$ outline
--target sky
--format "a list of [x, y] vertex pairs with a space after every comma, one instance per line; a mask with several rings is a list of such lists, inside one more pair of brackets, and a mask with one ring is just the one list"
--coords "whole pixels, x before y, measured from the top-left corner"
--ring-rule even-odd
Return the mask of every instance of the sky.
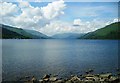
[[40, 2], [42, 1], [36, 2], [29, 2], [25, 1], [19, 2], [2, 2], [0, 5], [0, 9], [1, 15], [0, 15], [2, 19], [0, 19], [0, 23], [25, 29], [37, 30], [38, 31], [49, 36], [62, 33], [85, 33], [89, 32], [94, 31], [105, 26], [118, 21], [118, 3], [116, 2], [66, 2], [63, 0], [56, 0], [58, 1], [46, 2]]
[[[119, 0], [65, 0], [65, 2], [119, 2]], [[56, 0], [5, 0], [4, 1], [11, 2], [19, 2], [23, 1], [36, 2], [51, 2]], [[0, 1], [2, 1], [4, 0], [1, 0]]]

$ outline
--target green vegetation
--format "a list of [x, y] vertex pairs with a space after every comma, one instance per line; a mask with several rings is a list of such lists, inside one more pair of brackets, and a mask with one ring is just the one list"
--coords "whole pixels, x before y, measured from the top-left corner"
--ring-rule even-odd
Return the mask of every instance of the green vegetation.
[[9, 30], [5, 28], [2, 28], [2, 34], [3, 32], [2, 37], [4, 39], [14, 39], [12, 38], [17, 39], [30, 39], [30, 37], [24, 36], [17, 33]]
[[[4, 25], [0, 25], [0, 30], [1, 28], [0, 34], [2, 35], [1, 38], [6, 39], [43, 39], [47, 38], [47, 36], [41, 37], [44, 35], [39, 36], [41, 35], [37, 36], [39, 35], [35, 35], [25, 31], [24, 29], [13, 27]], [[39, 32], [38, 31], [38, 33], [39, 33]], [[40, 34], [41, 34], [41, 33], [40, 32]]]
[[108, 25], [105, 27], [97, 30], [93, 32], [90, 32], [78, 38], [81, 39], [120, 39], [120, 32], [119, 28], [120, 22], [115, 22], [117, 23], [113, 23], [109, 25]]

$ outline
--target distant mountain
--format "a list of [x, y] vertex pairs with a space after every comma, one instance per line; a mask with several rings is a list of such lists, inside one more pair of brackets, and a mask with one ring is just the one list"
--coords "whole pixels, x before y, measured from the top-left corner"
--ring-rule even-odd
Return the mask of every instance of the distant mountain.
[[79, 37], [84, 35], [85, 34], [72, 33], [63, 33], [61, 34], [57, 34], [52, 36], [52, 38], [67, 39], [75, 39]]
[[[0, 33], [2, 33], [2, 37], [4, 39], [12, 39], [10, 38], [15, 39], [45, 39], [49, 37], [46, 36], [45, 38], [45, 34], [43, 38], [43, 35], [39, 36], [41, 35], [37, 36], [39, 35], [34, 35], [30, 33], [23, 29], [9, 26], [1, 24], [0, 25], [1, 30], [2, 28], [2, 32], [1, 31]], [[35, 32], [37, 32], [36, 30]], [[41, 32], [40, 34], [42, 34]], [[32, 31], [32, 30], [31, 29], [31, 31]], [[39, 33], [39, 32], [38, 31], [38, 33]]]
[[[120, 39], [120, 29], [118, 28], [118, 25], [120, 25], [120, 22], [112, 23], [112, 24], [108, 25], [103, 28], [99, 29], [93, 32], [90, 32], [84, 35], [79, 37], [79, 39]], [[118, 30], [119, 29], [119, 30]]]

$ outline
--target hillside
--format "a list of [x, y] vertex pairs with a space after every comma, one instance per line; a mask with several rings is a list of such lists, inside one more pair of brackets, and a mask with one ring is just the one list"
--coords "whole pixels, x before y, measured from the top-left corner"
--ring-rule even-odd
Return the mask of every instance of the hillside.
[[24, 29], [25, 31], [32, 34], [33, 35], [35, 35], [39, 37], [40, 38], [46, 38], [46, 39], [51, 37], [48, 37], [48, 36], [44, 34], [34, 30], [30, 30]]
[[99, 29], [93, 32], [90, 32], [78, 38], [81, 39], [120, 39], [120, 30], [117, 29], [119, 29], [118, 26], [119, 24], [120, 26], [120, 22], [115, 22], [117, 23], [113, 23], [104, 27], [104, 28]]
[[[0, 25], [0, 28], [2, 28], [2, 32], [1, 32], [2, 34], [2, 38], [5, 39], [12, 39], [10, 38], [15, 39], [44, 39], [48, 37], [45, 37], [34, 35], [28, 32], [27, 32], [23, 29], [9, 26], [5, 25]], [[39, 32], [38, 31], [38, 33], [39, 33]]]
[[[5, 28], [2, 28], [2, 38], [5, 39], [31, 39], [31, 37], [24, 36], [17, 33], [9, 30]], [[0, 32], [0, 34], [1, 34], [1, 33]]]

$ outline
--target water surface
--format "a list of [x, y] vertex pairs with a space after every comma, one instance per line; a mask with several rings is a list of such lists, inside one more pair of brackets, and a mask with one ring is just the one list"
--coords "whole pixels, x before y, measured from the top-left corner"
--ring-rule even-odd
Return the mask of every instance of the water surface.
[[78, 74], [76, 75], [83, 74], [84, 74], [85, 70], [92, 69], [94, 69], [94, 73], [108, 72], [112, 72], [114, 73], [118, 65], [118, 41], [116, 40], [76, 40], [48, 39], [39, 40], [35, 39], [15, 40], [17, 39], [8, 39], [2, 41], [2, 56], [3, 64], [2, 62], [3, 70], [3, 79], [8, 80], [13, 80], [19, 77], [25, 76], [32, 75], [36, 76], [38, 79], [42, 77], [45, 74], [57, 74], [61, 77], [66, 77], [72, 74]]

